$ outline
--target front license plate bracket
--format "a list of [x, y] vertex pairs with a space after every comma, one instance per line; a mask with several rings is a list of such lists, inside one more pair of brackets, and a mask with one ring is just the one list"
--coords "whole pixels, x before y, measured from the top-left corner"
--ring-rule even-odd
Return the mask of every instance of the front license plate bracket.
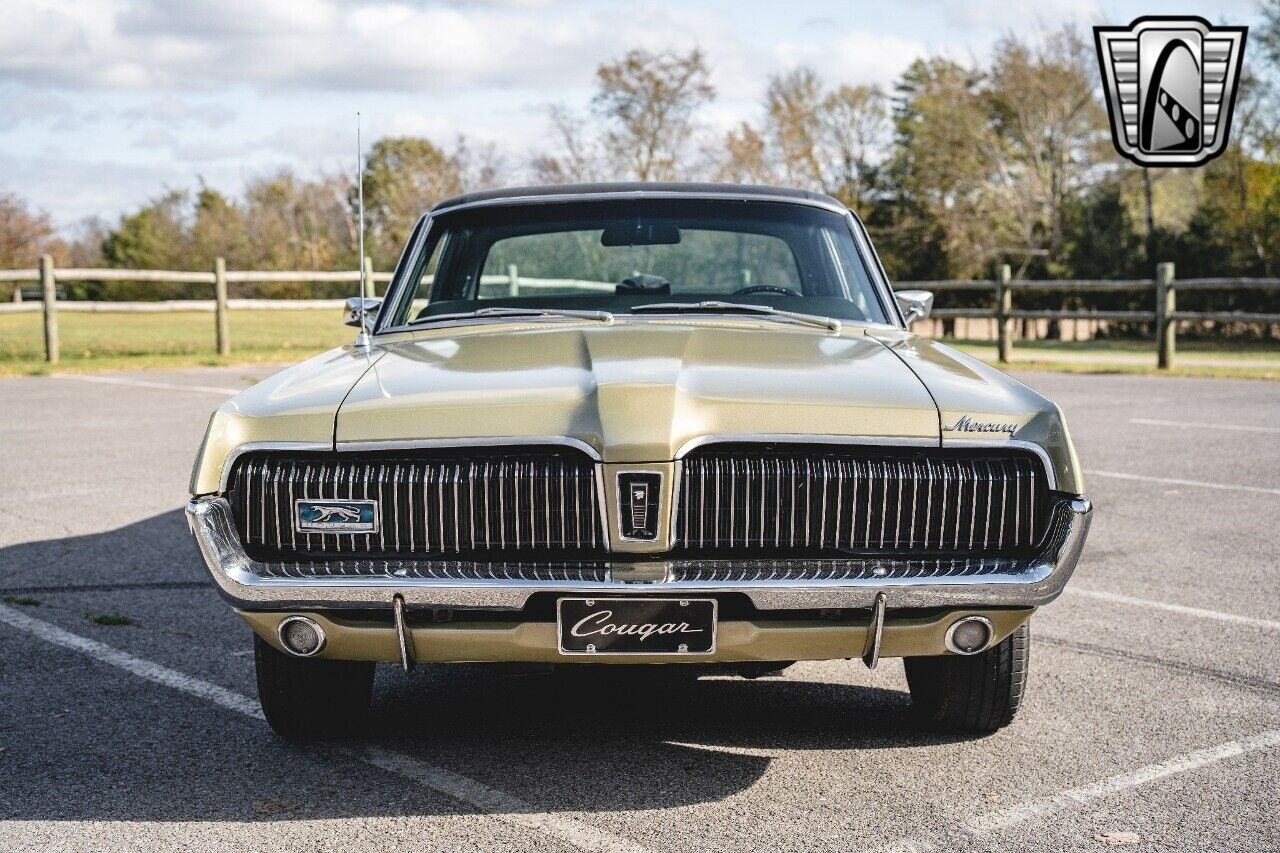
[[557, 601], [557, 632], [559, 652], [564, 655], [704, 656], [715, 653], [719, 603], [714, 599], [682, 598], [654, 598], [637, 596], [608, 598], [564, 597]]

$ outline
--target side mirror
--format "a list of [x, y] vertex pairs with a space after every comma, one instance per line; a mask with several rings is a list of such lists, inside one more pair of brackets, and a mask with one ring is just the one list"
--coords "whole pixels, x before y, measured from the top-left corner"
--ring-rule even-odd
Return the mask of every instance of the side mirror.
[[[360, 328], [360, 317], [361, 297], [346, 298], [343, 321], [345, 325]], [[363, 299], [365, 315], [365, 331], [371, 333], [383, 300], [367, 298]]]
[[925, 319], [930, 315], [933, 305], [934, 295], [931, 291], [917, 290], [903, 290], [895, 293], [895, 298], [904, 318], [906, 324], [909, 328], [915, 321]]

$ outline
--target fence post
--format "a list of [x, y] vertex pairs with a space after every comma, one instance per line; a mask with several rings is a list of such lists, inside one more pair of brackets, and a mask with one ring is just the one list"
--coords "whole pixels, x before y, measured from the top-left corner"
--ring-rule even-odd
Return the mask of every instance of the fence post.
[[57, 320], [56, 289], [53, 259], [50, 255], [46, 254], [40, 257], [40, 278], [42, 287], [45, 352], [47, 362], [56, 365], [59, 361], [59, 342]]
[[511, 297], [517, 297], [519, 294], [519, 285], [518, 268], [516, 264], [510, 264], [508, 267], [509, 281], [509, 290], [508, 295]]
[[[376, 298], [376, 285], [373, 280], [373, 266], [371, 256], [367, 255], [363, 257], [363, 265], [364, 279], [367, 283], [368, 291], [367, 298]], [[362, 291], [361, 297], [367, 297]]]
[[998, 363], [1006, 364], [1011, 361], [1011, 353], [1012, 321], [1009, 316], [1012, 309], [1012, 292], [1009, 286], [1011, 278], [1011, 269], [1009, 264], [1000, 264], [997, 271], [996, 290], [996, 310], [998, 341]]
[[1176, 350], [1176, 323], [1172, 317], [1176, 310], [1175, 268], [1173, 262], [1162, 262], [1157, 265], [1156, 276], [1156, 304], [1155, 308], [1158, 357], [1158, 368], [1165, 370], [1172, 368]]
[[215, 284], [215, 318], [217, 351], [219, 355], [226, 356], [230, 354], [228, 299], [225, 258], [221, 257], [216, 257], [214, 266]]

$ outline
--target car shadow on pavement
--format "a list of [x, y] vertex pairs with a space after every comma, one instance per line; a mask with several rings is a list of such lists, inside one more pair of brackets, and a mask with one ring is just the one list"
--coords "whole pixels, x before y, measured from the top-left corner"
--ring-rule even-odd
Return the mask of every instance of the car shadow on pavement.
[[[0, 820], [271, 821], [345, 817], [447, 814], [470, 810], [445, 796], [341, 753], [371, 743], [481, 782], [546, 812], [628, 811], [717, 802], [745, 790], [761, 779], [775, 755], [792, 750], [856, 750], [907, 748], [948, 740], [917, 728], [904, 691], [807, 679], [794, 673], [752, 680], [721, 676], [694, 678], [666, 667], [588, 667], [520, 677], [477, 665], [426, 665], [408, 676], [389, 664], [379, 669], [373, 712], [356, 743], [327, 746], [286, 744], [263, 723], [5, 626], [0, 627]], [[202, 583], [203, 570], [179, 510], [104, 533], [0, 547], [0, 586], [23, 613], [246, 696], [255, 697], [248, 630]], [[131, 626], [103, 627], [85, 614], [107, 609], [135, 618]], [[15, 603], [18, 590], [38, 590], [39, 607]]]

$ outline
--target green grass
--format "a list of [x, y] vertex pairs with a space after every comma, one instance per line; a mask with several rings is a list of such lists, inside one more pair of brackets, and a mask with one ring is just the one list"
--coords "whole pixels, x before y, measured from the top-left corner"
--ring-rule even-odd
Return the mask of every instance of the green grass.
[[[342, 324], [335, 310], [243, 310], [230, 312], [231, 356], [221, 357], [215, 351], [213, 314], [204, 312], [144, 313], [60, 313], [61, 362], [52, 367], [43, 360], [42, 320], [39, 313], [0, 314], [0, 375], [37, 374], [55, 371], [134, 370], [293, 362], [350, 341], [354, 331]], [[1115, 373], [1269, 379], [1280, 379], [1280, 343], [1235, 343], [1227, 345], [1201, 341], [1179, 341], [1174, 371], [1157, 371], [1153, 343], [1149, 341], [1015, 341], [1013, 350], [1014, 368], [1084, 373]], [[997, 356], [994, 341], [950, 340], [944, 341], [994, 364]]]
[[141, 369], [295, 361], [350, 341], [355, 332], [342, 324], [336, 311], [318, 310], [275, 311], [249, 310], [230, 312], [231, 356], [221, 357], [216, 354], [213, 314], [204, 312], [140, 313], [88, 313], [66, 312], [59, 313], [60, 363], [52, 367], [44, 361], [42, 321], [40, 313], [0, 314], [0, 375], [47, 373], [53, 370], [92, 370]]
[[38, 607], [42, 603], [37, 599], [30, 596], [22, 596], [4, 595], [2, 601], [6, 604], [33, 607]]
[[[1222, 344], [1203, 341], [1178, 341], [1172, 370], [1157, 369], [1154, 343], [1145, 341], [1047, 341], [1036, 341], [1015, 341], [1012, 350], [1012, 364], [999, 366], [1005, 369], [1016, 369], [1095, 374], [1126, 374], [1280, 380], [1280, 344], [1261, 342]], [[997, 364], [996, 342], [947, 339], [943, 342], [993, 364]]]

